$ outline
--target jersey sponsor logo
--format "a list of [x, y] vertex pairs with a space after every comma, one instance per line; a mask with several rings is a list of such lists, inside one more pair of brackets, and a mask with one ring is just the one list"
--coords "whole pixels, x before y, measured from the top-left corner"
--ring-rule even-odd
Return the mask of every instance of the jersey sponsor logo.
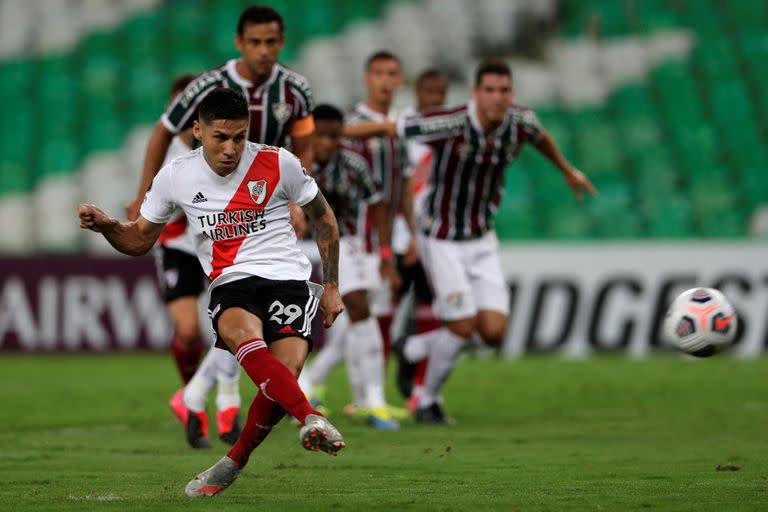
[[264, 179], [253, 181], [249, 181], [247, 185], [251, 198], [255, 204], [260, 205], [263, 203], [265, 198], [267, 194], [267, 181]]
[[246, 210], [232, 210], [202, 215], [197, 217], [205, 234], [214, 241], [242, 238], [254, 233], [264, 230], [266, 227], [266, 221], [263, 211], [252, 209]]
[[195, 196], [192, 201], [192, 204], [195, 204], [203, 202], [207, 202], [207, 198], [201, 193], [203, 192], [198, 192]]
[[290, 104], [277, 102], [271, 105], [272, 111], [275, 118], [280, 124], [284, 124], [291, 116], [291, 108]]

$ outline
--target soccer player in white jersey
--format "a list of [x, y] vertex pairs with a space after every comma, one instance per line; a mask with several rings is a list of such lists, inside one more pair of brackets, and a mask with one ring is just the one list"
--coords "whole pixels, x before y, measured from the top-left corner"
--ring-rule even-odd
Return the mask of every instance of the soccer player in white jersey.
[[[198, 120], [194, 124], [195, 136], [202, 141], [202, 147], [171, 162], [156, 175], [136, 222], [120, 223], [91, 204], [79, 205], [80, 226], [100, 233], [120, 252], [131, 255], [144, 255], [152, 246], [177, 207], [184, 210], [201, 265], [211, 280], [210, 312], [217, 346], [231, 351], [259, 390], [237, 442], [219, 462], [190, 481], [184, 491], [191, 497], [216, 495], [233, 483], [255, 449], [287, 412], [303, 424], [300, 434], [301, 446], [312, 451], [322, 450], [334, 456], [345, 445], [341, 434], [307, 401], [296, 380], [311, 347], [312, 320], [318, 309], [323, 311], [327, 328], [344, 308], [338, 290], [338, 229], [335, 217], [313, 179], [306, 175], [298, 159], [284, 149], [247, 142], [248, 104], [238, 92], [220, 87], [208, 94], [200, 105]], [[295, 233], [290, 224], [289, 200], [299, 205], [314, 223], [323, 268], [324, 286], [309, 282], [310, 263], [297, 247]]]
[[[147, 188], [156, 172], [174, 134], [191, 127], [200, 102], [212, 89], [225, 87], [240, 91], [249, 103], [250, 117], [248, 131], [248, 141], [284, 147], [288, 141], [306, 169], [311, 169], [312, 161], [311, 135], [314, 129], [312, 114], [314, 100], [307, 79], [277, 61], [284, 44], [284, 21], [281, 15], [271, 7], [257, 5], [244, 8], [238, 20], [235, 41], [240, 56], [197, 76], [166, 109], [152, 132], [146, 154], [141, 181], [136, 198], [127, 208], [128, 220], [135, 219]], [[191, 418], [193, 422], [184, 424], [188, 441], [192, 445], [207, 446], [207, 418], [205, 407], [215, 383], [218, 379], [217, 414], [216, 421], [221, 439], [231, 443], [237, 437], [238, 415], [232, 404], [239, 403], [239, 390], [237, 384], [239, 369], [237, 362], [229, 353], [213, 350], [208, 352], [191, 383], [171, 397], [171, 408], [179, 419]], [[298, 207], [292, 203], [292, 222], [298, 233], [306, 232], [305, 217]]]
[[429, 362], [416, 420], [425, 423], [451, 423], [440, 403], [440, 390], [453, 368], [463, 345], [474, 337], [492, 346], [499, 346], [503, 341], [508, 321], [509, 293], [501, 268], [497, 240], [492, 222], [503, 192], [503, 174], [509, 162], [515, 159], [524, 144], [531, 144], [561, 172], [565, 182], [580, 200], [585, 190], [594, 195], [595, 190], [587, 178], [564, 158], [553, 139], [541, 126], [534, 111], [512, 104], [513, 92], [511, 71], [503, 61], [485, 61], [477, 68], [472, 102], [458, 108], [430, 110], [401, 119], [396, 123], [371, 123], [345, 129], [348, 136], [369, 136], [373, 134], [398, 134], [430, 144], [434, 153], [431, 181], [420, 214], [419, 250], [435, 297], [434, 308], [444, 327], [422, 334], [408, 337], [401, 346], [392, 347], [400, 353], [401, 371], [408, 374], [413, 372], [412, 364], [428, 356]]
[[316, 166], [312, 174], [336, 215], [340, 233], [340, 265], [339, 286], [346, 312], [327, 333], [326, 342], [310, 366], [306, 368], [299, 378], [299, 384], [314, 404], [317, 399], [314, 388], [324, 383], [330, 371], [342, 361], [346, 361], [355, 401], [366, 413], [367, 422], [376, 429], [395, 430], [400, 426], [387, 407], [384, 392], [385, 370], [382, 336], [375, 318], [371, 314], [368, 297], [369, 292], [379, 287], [382, 279], [391, 280], [395, 270], [392, 260], [384, 260], [380, 269], [371, 265], [371, 259], [366, 257], [364, 240], [362, 236], [366, 212], [371, 211], [375, 220], [375, 227], [384, 245], [389, 245], [389, 238], [387, 212], [376, 189], [371, 171], [370, 155], [360, 151], [359, 147], [342, 146], [343, 113], [332, 105], [317, 105], [314, 114], [316, 126], [313, 145]]

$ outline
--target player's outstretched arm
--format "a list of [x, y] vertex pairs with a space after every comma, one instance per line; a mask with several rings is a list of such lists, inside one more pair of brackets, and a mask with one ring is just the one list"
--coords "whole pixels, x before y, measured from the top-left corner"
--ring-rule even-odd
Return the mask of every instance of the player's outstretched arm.
[[379, 122], [367, 122], [345, 125], [343, 133], [345, 137], [356, 139], [364, 139], [372, 137], [377, 137], [386, 136], [393, 137], [397, 136], [396, 123], [389, 121], [383, 121]]
[[323, 271], [323, 285], [325, 289], [320, 301], [320, 307], [324, 315], [324, 327], [331, 327], [336, 317], [344, 310], [338, 287], [339, 235], [335, 214], [319, 190], [314, 199], [303, 207], [304, 211], [314, 224], [318, 248], [321, 259]]
[[145, 195], [154, 177], [161, 168], [166, 156], [171, 143], [174, 136], [162, 122], [158, 122], [155, 127], [149, 139], [144, 162], [141, 179], [136, 197], [131, 202], [126, 205], [126, 218], [130, 221], [136, 220], [139, 216], [139, 212]]
[[561, 171], [567, 184], [577, 198], [581, 200], [585, 190], [593, 196], [597, 195], [595, 188], [584, 174], [569, 163], [561, 153], [553, 138], [549, 134], [546, 130], [542, 129], [537, 139], [534, 144], [535, 148], [551, 162], [556, 167]]
[[101, 233], [110, 244], [121, 253], [133, 256], [140, 256], [145, 254], [152, 248], [165, 224], [155, 224], [140, 216], [135, 222], [123, 223], [107, 215], [100, 209], [92, 204], [80, 204], [78, 208], [80, 227], [84, 229], [89, 229], [95, 232]]

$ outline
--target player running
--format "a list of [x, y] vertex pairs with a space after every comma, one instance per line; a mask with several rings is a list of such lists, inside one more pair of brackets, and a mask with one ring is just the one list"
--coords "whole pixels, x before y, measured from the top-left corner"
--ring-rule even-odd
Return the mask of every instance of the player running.
[[[374, 180], [381, 194], [383, 203], [387, 211], [387, 239], [391, 238], [392, 227], [396, 211], [401, 208], [410, 234], [415, 233], [415, 223], [413, 215], [413, 198], [410, 180], [411, 168], [406, 142], [402, 137], [385, 135], [371, 137], [361, 141], [371, 158]], [[366, 100], [357, 104], [346, 116], [346, 124], [352, 124], [393, 120], [397, 117], [392, 107], [396, 91], [402, 84], [402, 73], [400, 60], [389, 51], [377, 51], [366, 60], [363, 80], [367, 90]], [[399, 276], [387, 268], [394, 263], [394, 254], [390, 245], [376, 239], [370, 227], [374, 223], [369, 219], [366, 223], [366, 247], [373, 266], [380, 265], [385, 275], [390, 275], [372, 295], [370, 300], [371, 312], [378, 318], [384, 342], [384, 351], [381, 356], [372, 352], [369, 357], [385, 357], [389, 344], [389, 334], [392, 315], [392, 295], [389, 290], [399, 288]], [[357, 378], [353, 383], [355, 404], [359, 406], [364, 401], [361, 381]], [[417, 260], [416, 243], [409, 243], [406, 257], [407, 263]], [[401, 413], [391, 406], [386, 409], [391, 413]], [[367, 416], [368, 412], [363, 409], [356, 412]], [[346, 411], [355, 413], [355, 407], [349, 407]]]
[[[312, 114], [314, 102], [307, 80], [302, 76], [280, 64], [277, 60], [284, 45], [284, 20], [278, 12], [268, 6], [252, 6], [243, 10], [238, 21], [235, 42], [241, 56], [198, 76], [166, 110], [151, 135], [146, 154], [141, 182], [136, 198], [127, 208], [128, 220], [135, 219], [147, 188], [160, 168], [173, 136], [191, 126], [201, 101], [214, 88], [225, 87], [240, 91], [249, 103], [250, 115], [248, 141], [283, 147], [290, 136], [292, 150], [300, 159], [305, 169], [311, 169], [312, 159], [311, 135], [314, 129]], [[189, 385], [173, 396], [170, 402], [171, 408], [179, 419], [191, 418], [192, 422], [185, 422], [187, 442], [194, 447], [208, 447], [206, 404], [216, 382], [225, 386], [228, 399], [220, 401], [217, 397], [217, 424], [220, 436], [225, 442], [233, 443], [237, 436], [240, 415], [231, 405], [239, 402], [239, 366], [231, 354], [221, 351], [209, 351]], [[303, 213], [293, 204], [291, 221], [299, 234], [306, 232], [306, 222]]]
[[[296, 380], [311, 347], [312, 320], [318, 309], [323, 311], [327, 328], [343, 309], [338, 290], [338, 229], [335, 217], [314, 180], [305, 174], [298, 159], [284, 149], [247, 142], [249, 106], [237, 91], [221, 88], [211, 91], [200, 103], [198, 119], [194, 124], [195, 137], [202, 141], [202, 147], [173, 161], [156, 175], [137, 220], [125, 224], [109, 217], [93, 205], [79, 205], [80, 227], [101, 232], [113, 247], [128, 255], [143, 255], [150, 249], [176, 208], [183, 209], [195, 242], [197, 255], [211, 282], [210, 312], [218, 346], [230, 350], [260, 391], [251, 405], [241, 436], [225, 457], [189, 482], [184, 492], [191, 497], [217, 495], [230, 485], [246, 464], [252, 451], [264, 440], [277, 422], [288, 412], [304, 425], [299, 435], [304, 448], [314, 451], [321, 450], [334, 455], [346, 445], [340, 433], [307, 401]], [[324, 286], [309, 283], [310, 263], [297, 247], [296, 236], [290, 224], [289, 201], [297, 203], [314, 223], [323, 268]]]
[[[412, 238], [404, 218], [401, 214], [395, 218], [392, 235], [392, 246], [396, 259], [396, 266], [401, 279], [401, 286], [397, 293], [398, 304], [393, 321], [392, 331], [395, 339], [415, 333], [421, 333], [440, 327], [440, 321], [435, 317], [431, 306], [433, 298], [424, 269], [420, 261], [409, 260], [406, 256], [408, 245]], [[405, 109], [401, 115], [408, 116], [425, 110], [445, 106], [448, 88], [448, 78], [437, 69], [427, 69], [419, 74], [414, 85], [416, 104], [415, 108]], [[429, 182], [432, 166], [433, 156], [431, 147], [412, 138], [407, 144], [410, 160], [413, 164], [413, 171], [411, 179], [415, 206], [424, 196], [424, 192]], [[418, 407], [419, 399], [423, 386], [427, 363], [426, 358], [418, 363], [412, 380], [398, 382], [398, 388], [403, 396], [407, 399], [408, 409], [414, 412]]]
[[[376, 320], [371, 314], [367, 294], [379, 287], [381, 279], [379, 272], [366, 255], [362, 231], [366, 206], [376, 220], [375, 226], [384, 245], [389, 245], [387, 224], [389, 220], [373, 181], [369, 156], [349, 147], [342, 147], [343, 113], [332, 105], [318, 105], [314, 112], [316, 127], [314, 142], [315, 169], [312, 174], [336, 215], [340, 233], [340, 266], [339, 287], [346, 312], [328, 332], [325, 344], [309, 367], [304, 370], [299, 378], [300, 385], [313, 404], [317, 400], [314, 387], [323, 384], [329, 374], [342, 360], [346, 360], [351, 382], [355, 382], [361, 388], [359, 405], [366, 410], [368, 423], [373, 427], [386, 430], [395, 430], [400, 426], [387, 410], [384, 388], [383, 340]], [[390, 273], [394, 272], [391, 260], [383, 263]]]
[[587, 178], [565, 159], [532, 110], [512, 104], [513, 93], [511, 71], [503, 61], [487, 61], [480, 64], [476, 73], [472, 102], [457, 108], [432, 110], [401, 119], [396, 123], [374, 123], [346, 128], [349, 136], [363, 136], [384, 133], [418, 139], [430, 145], [434, 152], [431, 182], [420, 214], [419, 250], [435, 296], [434, 310], [444, 324], [441, 328], [407, 338], [395, 348], [401, 364], [399, 380], [410, 381], [415, 363], [425, 357], [429, 360], [423, 390], [415, 416], [417, 421], [427, 423], [451, 423], [440, 403], [440, 390], [453, 369], [461, 349], [472, 337], [478, 337], [490, 346], [499, 346], [503, 341], [508, 321], [509, 293], [503, 277], [498, 250], [498, 242], [493, 226], [493, 218], [503, 193], [503, 174], [508, 164], [516, 158], [524, 144], [531, 144], [557, 168], [577, 198], [581, 199], [584, 190], [595, 195], [594, 188]]

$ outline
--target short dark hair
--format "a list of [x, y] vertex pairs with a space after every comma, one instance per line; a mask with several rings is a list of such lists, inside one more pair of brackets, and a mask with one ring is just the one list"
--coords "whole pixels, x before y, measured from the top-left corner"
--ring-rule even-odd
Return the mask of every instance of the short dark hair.
[[421, 86], [424, 81], [432, 79], [439, 79], [447, 81], [448, 79], [446, 75], [438, 69], [434, 68], [430, 68], [421, 72], [416, 79], [415, 84], [417, 88]]
[[196, 75], [192, 74], [183, 74], [175, 77], [172, 82], [170, 87], [169, 96], [172, 98], [185, 89], [194, 79]]
[[243, 35], [246, 24], [264, 24], [274, 22], [278, 24], [281, 36], [284, 32], [284, 22], [283, 18], [276, 10], [271, 7], [262, 5], [256, 5], [245, 8], [242, 12], [238, 21], [237, 28], [237, 34], [241, 36]]
[[387, 50], [378, 50], [367, 58], [365, 62], [365, 70], [369, 71], [372, 63], [379, 60], [393, 60], [400, 65], [401, 63], [399, 58], [391, 52]]
[[232, 89], [221, 87], [217, 87], [209, 92], [204, 98], [199, 105], [198, 118], [208, 124], [215, 120], [235, 120], [248, 119], [249, 115], [249, 107], [247, 102], [241, 93]]
[[335, 121], [341, 123], [344, 121], [344, 116], [341, 110], [334, 106], [329, 104], [320, 104], [315, 107], [312, 114], [315, 121]]
[[482, 80], [482, 77], [486, 74], [495, 74], [508, 76], [511, 81], [512, 75], [510, 67], [506, 62], [496, 59], [492, 59], [490, 60], [485, 60], [480, 63], [477, 69], [475, 77], [475, 86], [479, 86]]

